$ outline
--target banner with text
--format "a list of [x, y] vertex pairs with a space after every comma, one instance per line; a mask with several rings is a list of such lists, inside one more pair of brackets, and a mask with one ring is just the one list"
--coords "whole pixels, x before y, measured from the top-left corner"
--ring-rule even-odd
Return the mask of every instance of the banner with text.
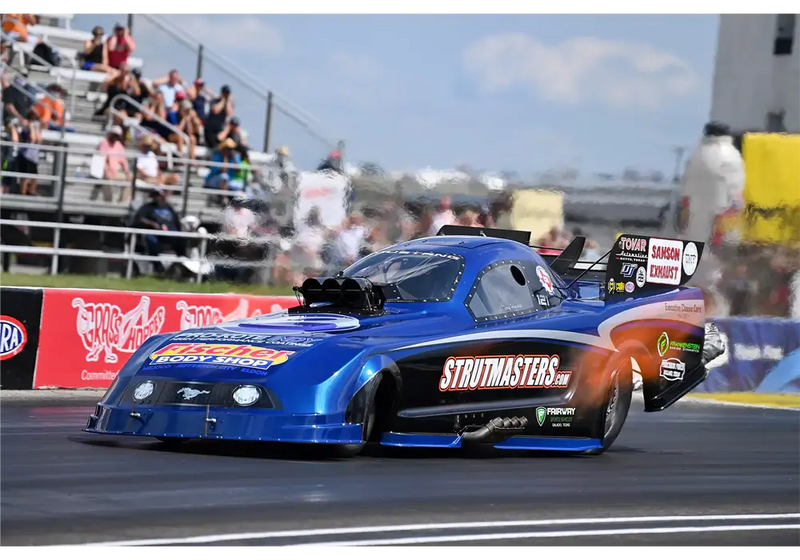
[[800, 321], [787, 319], [769, 318], [743, 318], [719, 319], [715, 321], [726, 344], [726, 352], [714, 360], [709, 364], [710, 370], [707, 380], [695, 390], [699, 392], [751, 392], [774, 393], [800, 393]]
[[155, 334], [171, 332], [246, 318], [278, 311], [296, 304], [294, 297], [274, 297], [237, 294], [201, 294], [130, 292], [94, 290], [45, 289], [44, 294], [38, 359], [32, 388], [56, 387], [61, 388], [107, 388], [127, 360], [146, 339]]

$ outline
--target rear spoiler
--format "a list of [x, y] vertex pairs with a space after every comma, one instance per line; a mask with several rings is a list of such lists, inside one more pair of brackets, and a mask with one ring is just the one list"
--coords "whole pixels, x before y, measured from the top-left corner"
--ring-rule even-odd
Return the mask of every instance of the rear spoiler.
[[687, 283], [696, 272], [705, 246], [702, 242], [627, 234], [622, 233], [610, 250], [605, 276], [605, 301], [614, 301], [671, 291]]
[[[564, 280], [571, 281], [581, 278], [594, 282], [602, 282], [605, 287], [605, 301], [615, 301], [670, 291], [687, 283], [696, 271], [706, 244], [702, 242], [621, 233], [608, 253], [594, 262], [580, 260], [586, 241], [584, 237], [578, 236], [564, 249], [529, 244], [531, 232], [466, 226], [446, 225], [439, 230], [438, 235], [468, 235], [501, 238], [516, 241], [535, 249], [556, 273]], [[607, 263], [599, 262], [608, 256]]]

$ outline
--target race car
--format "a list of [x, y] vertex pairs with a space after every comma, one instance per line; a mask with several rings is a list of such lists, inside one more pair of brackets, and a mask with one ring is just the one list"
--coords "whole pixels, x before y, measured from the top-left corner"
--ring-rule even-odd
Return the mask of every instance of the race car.
[[530, 232], [446, 226], [435, 236], [404, 242], [368, 255], [334, 277], [308, 278], [296, 290], [298, 305], [277, 313], [151, 337], [129, 358], [89, 419], [84, 431], [99, 434], [146, 436], [173, 443], [201, 439], [315, 444], [350, 456], [359, 453], [370, 441], [385, 446], [451, 448], [471, 446], [600, 454], [610, 448], [621, 432], [631, 406], [633, 374], [642, 375], [644, 411], [663, 411], [707, 378], [706, 364], [725, 351], [716, 328], [706, 321], [701, 290], [682, 286], [693, 274], [703, 253], [704, 243], [625, 234], [595, 263], [580, 261], [585, 239], [580, 236], [556, 255], [540, 255], [541, 247], [530, 247]]

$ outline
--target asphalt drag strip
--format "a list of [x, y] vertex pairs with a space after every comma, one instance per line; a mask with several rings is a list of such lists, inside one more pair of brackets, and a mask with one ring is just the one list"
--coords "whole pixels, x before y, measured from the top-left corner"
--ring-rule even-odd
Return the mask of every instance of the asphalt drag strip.
[[456, 450], [367, 449], [363, 455], [347, 460], [318, 459], [304, 452], [276, 451], [259, 444], [191, 442], [175, 448], [150, 438], [106, 437], [81, 432], [96, 400], [3, 400], [1, 410], [0, 528], [4, 545], [75, 545], [113, 543], [132, 545], [469, 545], [688, 545], [800, 545], [800, 411], [721, 406], [705, 403], [681, 402], [663, 412], [646, 414], [636, 400], [620, 437], [610, 451], [599, 457], [550, 453], [498, 452], [478, 457]]

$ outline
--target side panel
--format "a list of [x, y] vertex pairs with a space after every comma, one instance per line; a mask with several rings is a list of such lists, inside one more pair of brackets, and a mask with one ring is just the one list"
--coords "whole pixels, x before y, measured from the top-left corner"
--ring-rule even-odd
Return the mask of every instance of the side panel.
[[595, 374], [601, 372], [610, 352], [588, 346], [545, 340], [527, 340], [470, 342], [421, 352], [398, 361], [403, 386], [392, 431], [400, 432], [454, 433], [468, 426], [481, 426], [497, 417], [526, 416], [528, 423], [523, 435], [566, 437], [594, 437], [601, 396]]
[[0, 292], [0, 389], [32, 389], [34, 385], [34, 375], [38, 353], [43, 294], [41, 289], [3, 287]]

